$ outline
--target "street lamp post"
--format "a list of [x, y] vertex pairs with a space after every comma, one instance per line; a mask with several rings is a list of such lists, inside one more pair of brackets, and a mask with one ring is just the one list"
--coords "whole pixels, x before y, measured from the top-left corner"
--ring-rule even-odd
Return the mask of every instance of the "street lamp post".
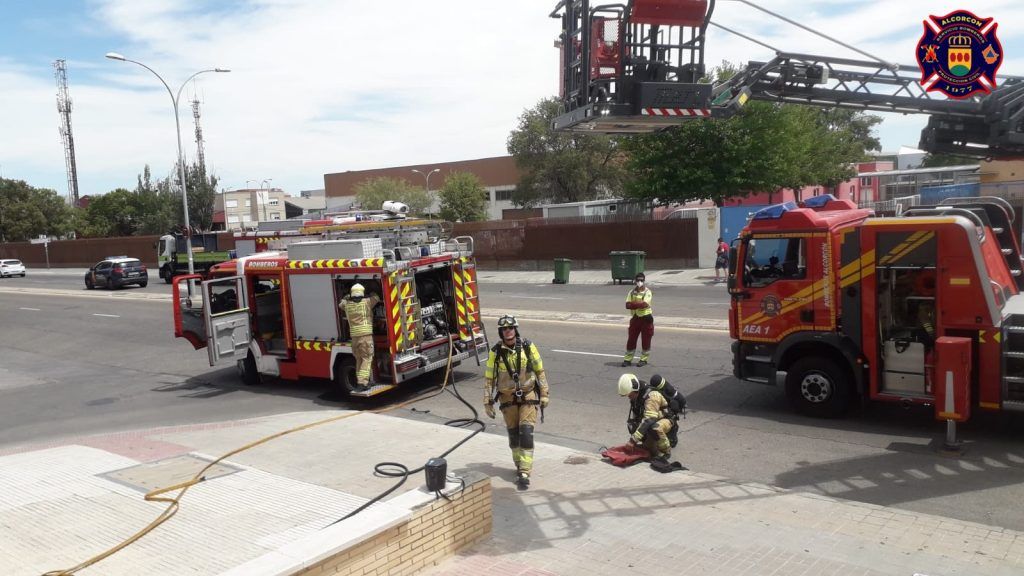
[[265, 185], [266, 187], [267, 193], [266, 197], [261, 198], [263, 206], [263, 217], [264, 221], [267, 221], [267, 204], [269, 201], [269, 195], [271, 190], [267, 184], [273, 180], [271, 179], [264, 179], [261, 184], [261, 195]]
[[429, 181], [430, 177], [432, 174], [440, 172], [440, 168], [436, 168], [426, 173], [425, 173], [417, 169], [412, 169], [411, 171], [425, 177], [425, 187], [428, 197], [430, 192]]
[[182, 149], [179, 112], [179, 103], [181, 92], [186, 84], [191, 80], [202, 73], [211, 72], [225, 73], [230, 71], [229, 69], [219, 68], [201, 70], [191, 75], [183, 82], [176, 95], [172, 91], [170, 87], [158, 73], [148, 66], [140, 62], [129, 59], [119, 53], [109, 52], [105, 56], [110, 59], [134, 63], [148, 70], [160, 80], [167, 90], [171, 98], [175, 116], [177, 140], [179, 175], [181, 182], [185, 226], [187, 238], [186, 244], [188, 261], [188, 269], [190, 274], [194, 274], [194, 262], [192, 246], [187, 193], [186, 174]]

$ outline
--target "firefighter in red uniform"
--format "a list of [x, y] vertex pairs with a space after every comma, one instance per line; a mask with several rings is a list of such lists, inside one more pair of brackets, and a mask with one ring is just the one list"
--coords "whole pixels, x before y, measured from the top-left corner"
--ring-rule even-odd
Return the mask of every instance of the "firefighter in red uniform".
[[496, 416], [494, 404], [498, 402], [503, 415], [517, 472], [517, 483], [523, 488], [529, 485], [534, 453], [534, 429], [537, 422], [538, 406], [542, 412], [549, 402], [549, 389], [542, 360], [536, 347], [531, 341], [520, 338], [517, 321], [514, 316], [504, 315], [497, 321], [500, 340], [489, 352], [485, 370], [485, 410], [490, 419]]
[[364, 287], [357, 283], [352, 285], [349, 296], [342, 299], [339, 305], [349, 324], [353, 355], [356, 361], [356, 378], [357, 390], [365, 390], [369, 384], [374, 350], [372, 317], [373, 309], [380, 301], [380, 297], [371, 293], [369, 297], [365, 297]]
[[630, 366], [634, 358], [638, 337], [641, 337], [642, 351], [637, 367], [642, 367], [648, 363], [652, 338], [654, 330], [654, 321], [651, 307], [652, 297], [652, 292], [645, 284], [645, 277], [644, 273], [638, 273], [635, 278], [635, 287], [627, 295], [625, 306], [631, 313], [628, 332], [626, 351], [622, 366]]

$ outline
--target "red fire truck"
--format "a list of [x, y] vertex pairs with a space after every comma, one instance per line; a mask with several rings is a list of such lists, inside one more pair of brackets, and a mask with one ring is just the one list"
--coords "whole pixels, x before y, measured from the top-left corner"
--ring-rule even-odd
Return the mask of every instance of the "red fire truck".
[[825, 195], [802, 202], [773, 205], [756, 212], [731, 251], [729, 291], [732, 296], [729, 322], [736, 377], [781, 386], [798, 411], [817, 416], [839, 416], [854, 399], [934, 405], [937, 420], [967, 421], [973, 406], [990, 410], [1024, 410], [1024, 302], [1021, 251], [1013, 231], [1014, 211], [1005, 200], [994, 198], [948, 199], [938, 206], [911, 208], [898, 217], [880, 218], [852, 203]]
[[[442, 222], [397, 218], [373, 218], [356, 222], [305, 227], [302, 234], [290, 236], [293, 242], [217, 265], [210, 272], [212, 279], [204, 281], [200, 275], [177, 276], [173, 287], [175, 336], [187, 339], [196, 349], [207, 348], [211, 366], [234, 361], [244, 382], [253, 384], [266, 374], [285, 380], [319, 378], [332, 380], [342, 390], [359, 397], [380, 394], [415, 376], [446, 368], [450, 360], [455, 365], [468, 358], [485, 358], [488, 345], [480, 310], [472, 237], [444, 239]], [[374, 355], [371, 387], [356, 392], [355, 365], [347, 323], [339, 313], [338, 304], [356, 282], [383, 298], [374, 311]], [[284, 236], [274, 241], [285, 243], [289, 237]]]

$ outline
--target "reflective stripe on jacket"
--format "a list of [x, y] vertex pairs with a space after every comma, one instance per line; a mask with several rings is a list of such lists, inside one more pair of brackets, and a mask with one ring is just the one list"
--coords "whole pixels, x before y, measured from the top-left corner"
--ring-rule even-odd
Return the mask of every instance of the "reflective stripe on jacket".
[[[524, 395], [534, 390], [535, 386], [539, 389], [539, 398], [547, 397], [549, 390], [542, 359], [535, 344], [529, 342], [524, 344], [519, 351], [519, 363], [515, 361], [515, 349], [506, 346], [502, 343], [497, 344], [489, 352], [485, 368], [485, 403], [493, 402], [496, 389], [504, 402], [510, 399], [516, 388], [515, 381], [510, 374], [505, 362], [502, 357], [507, 355], [508, 366], [514, 371], [518, 365], [518, 375]], [[527, 372], [532, 372], [533, 377], [527, 377]]]
[[347, 297], [343, 298], [339, 306], [342, 310], [348, 321], [350, 329], [350, 335], [354, 337], [359, 336], [370, 335], [373, 333], [372, 318], [372, 310], [380, 301], [379, 297], [374, 294], [359, 301], [355, 301]]
[[641, 293], [634, 289], [627, 294], [626, 303], [645, 303], [649, 305], [647, 307], [631, 309], [632, 316], [639, 317], [650, 316], [653, 312], [650, 306], [652, 299], [652, 290], [645, 288]]

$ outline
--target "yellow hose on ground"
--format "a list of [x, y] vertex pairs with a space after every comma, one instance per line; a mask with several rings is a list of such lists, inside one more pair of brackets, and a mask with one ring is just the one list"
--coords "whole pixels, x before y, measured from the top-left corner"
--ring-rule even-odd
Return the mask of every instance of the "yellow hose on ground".
[[[111, 556], [137, 541], [175, 515], [180, 507], [180, 500], [193, 486], [205, 480], [205, 472], [225, 459], [278, 438], [297, 432], [341, 420], [364, 413], [377, 413], [398, 409], [441, 394], [446, 389], [451, 373], [454, 345], [453, 336], [449, 334], [449, 353], [444, 378], [437, 393], [427, 394], [408, 400], [397, 405], [362, 411], [349, 413], [324, 419], [279, 432], [250, 443], [224, 454], [205, 466], [191, 479], [175, 485], [159, 488], [149, 492], [144, 496], [144, 500], [152, 502], [164, 502], [168, 505], [159, 516], [146, 526], [119, 544], [71, 568], [46, 572], [42, 576], [70, 576]], [[182, 490], [175, 497], [166, 497], [162, 495], [177, 490]]]

